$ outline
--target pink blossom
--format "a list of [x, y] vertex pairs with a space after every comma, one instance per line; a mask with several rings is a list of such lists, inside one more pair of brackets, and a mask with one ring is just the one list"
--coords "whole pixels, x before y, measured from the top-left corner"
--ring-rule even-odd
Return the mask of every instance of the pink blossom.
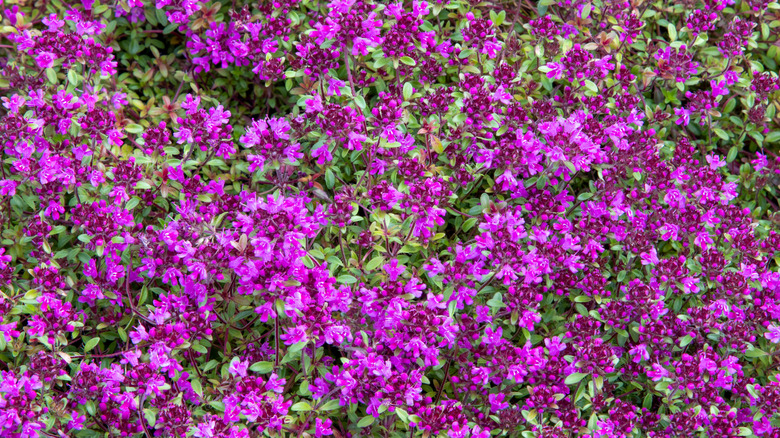
[[393, 259], [390, 263], [384, 266], [384, 269], [387, 274], [390, 281], [396, 281], [401, 274], [406, 270], [406, 267], [402, 265], [399, 265], [398, 259]]
[[650, 355], [645, 344], [639, 344], [632, 348], [628, 353], [632, 356], [632, 360], [634, 363], [638, 363], [644, 360], [649, 360]]
[[564, 71], [563, 67], [560, 63], [552, 62], [546, 65], [547, 71], [547, 77], [553, 79], [559, 80], [563, 78]]
[[53, 53], [49, 52], [40, 52], [35, 59], [38, 67], [42, 70], [52, 67], [54, 62], [58, 58]]
[[774, 324], [773, 324], [768, 327], [768, 331], [764, 334], [764, 337], [774, 343], [779, 343], [780, 341], [780, 326], [778, 326]]

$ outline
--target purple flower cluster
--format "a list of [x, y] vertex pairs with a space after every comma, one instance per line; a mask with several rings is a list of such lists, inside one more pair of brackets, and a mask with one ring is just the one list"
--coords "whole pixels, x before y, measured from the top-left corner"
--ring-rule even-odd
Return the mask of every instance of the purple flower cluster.
[[780, 390], [776, 358], [780, 349], [780, 253], [777, 134], [778, 5], [772, 2], [712, 0], [660, 4], [571, 0], [512, 5], [468, 0], [383, 2], [369, 0], [225, 2], [182, 0], [2, 5], [0, 77], [0, 437], [257, 437], [262, 436], [476, 438], [780, 437]]

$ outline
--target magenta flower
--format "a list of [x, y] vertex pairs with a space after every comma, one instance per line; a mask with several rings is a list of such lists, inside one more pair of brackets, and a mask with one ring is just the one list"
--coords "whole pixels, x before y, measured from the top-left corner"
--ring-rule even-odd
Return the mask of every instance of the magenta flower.
[[773, 364], [780, 342], [780, 222], [775, 219], [780, 158], [776, 156], [776, 103], [780, 90], [771, 4], [761, 0], [707, 0], [674, 8], [645, 3], [636, 12], [628, 2], [559, 1], [532, 11], [478, 0], [209, 2], [198, 0], [95, 2], [13, 2], [2, 7], [5, 43], [0, 44], [0, 165], [0, 355], [15, 365], [0, 373], [0, 437], [85, 435], [229, 437], [304, 435], [488, 438], [498, 435], [617, 437], [715, 434], [773, 436], [780, 390]]
[[384, 269], [387, 274], [390, 281], [396, 281], [401, 274], [406, 270], [406, 267], [402, 265], [399, 265], [398, 259], [393, 259], [389, 264], [385, 265], [383, 269]]
[[247, 377], [247, 370], [249, 365], [247, 361], [243, 361], [236, 357], [231, 361], [229, 369], [229, 373], [234, 376], [241, 377]]
[[710, 83], [712, 89], [712, 93], [713, 97], [728, 95], [729, 91], [727, 87], [726, 81], [721, 81], [711, 80]]
[[55, 54], [51, 52], [40, 52], [35, 59], [38, 67], [42, 70], [52, 67], [54, 62], [58, 58]]
[[687, 126], [690, 122], [690, 118], [691, 112], [683, 108], [674, 108], [674, 111], [678, 118], [675, 122], [678, 125]]
[[266, 390], [275, 392], [276, 393], [281, 393], [286, 382], [286, 379], [278, 377], [276, 373], [272, 373], [269, 378], [265, 386]]
[[724, 166], [727, 164], [719, 155], [716, 155], [708, 154], [705, 158], [711, 169], [715, 170]]
[[317, 158], [317, 164], [321, 166], [332, 161], [333, 157], [329, 149], [329, 143], [324, 143], [312, 150], [311, 155]]
[[764, 334], [764, 337], [774, 343], [780, 343], [780, 326], [778, 326], [774, 324], [773, 324], [768, 327], [768, 331]]
[[669, 371], [658, 363], [652, 364], [651, 370], [647, 370], [647, 375], [654, 381], [658, 381], [665, 377], [669, 377], [670, 375]]
[[505, 401], [506, 394], [501, 393], [497, 394], [491, 394], [488, 396], [492, 412], [496, 412], [500, 411], [509, 407], [509, 403]]
[[323, 421], [322, 419], [316, 417], [315, 424], [315, 437], [319, 438], [323, 436], [332, 435], [333, 433], [331, 428], [332, 424], [332, 420], [328, 418]]
[[629, 350], [629, 354], [632, 356], [632, 360], [634, 363], [638, 363], [644, 360], [649, 360], [650, 355], [645, 344], [639, 344]]
[[643, 265], [658, 264], [659, 262], [656, 249], [655, 247], [651, 247], [649, 251], [640, 254], [641, 258], [641, 264]]
[[664, 241], [673, 240], [677, 240], [678, 236], [679, 226], [674, 224], [666, 223], [661, 229], [661, 237]]
[[553, 79], [559, 80], [563, 78], [564, 72], [564, 67], [561, 63], [551, 62], [546, 65], [547, 73], [546, 73], [548, 78]]

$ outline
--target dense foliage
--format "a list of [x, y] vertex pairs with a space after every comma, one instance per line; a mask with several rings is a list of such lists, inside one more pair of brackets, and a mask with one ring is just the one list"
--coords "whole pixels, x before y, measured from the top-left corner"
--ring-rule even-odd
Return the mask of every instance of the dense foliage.
[[372, 0], [117, 0], [3, 0], [0, 30], [0, 218], [0, 437], [382, 437], [780, 437], [780, 216], [777, 113], [780, 5], [763, 0], [569, 0], [513, 1], [446, 0], [387, 2]]

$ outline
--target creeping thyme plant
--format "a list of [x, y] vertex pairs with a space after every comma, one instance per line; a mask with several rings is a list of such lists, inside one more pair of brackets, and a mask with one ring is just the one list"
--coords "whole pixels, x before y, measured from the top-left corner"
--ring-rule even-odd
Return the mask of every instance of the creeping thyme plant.
[[402, 0], [1, 0], [0, 13], [0, 437], [292, 437], [297, 438], [780, 437], [780, 132], [777, 118], [780, 59], [780, 4], [763, 0]]

